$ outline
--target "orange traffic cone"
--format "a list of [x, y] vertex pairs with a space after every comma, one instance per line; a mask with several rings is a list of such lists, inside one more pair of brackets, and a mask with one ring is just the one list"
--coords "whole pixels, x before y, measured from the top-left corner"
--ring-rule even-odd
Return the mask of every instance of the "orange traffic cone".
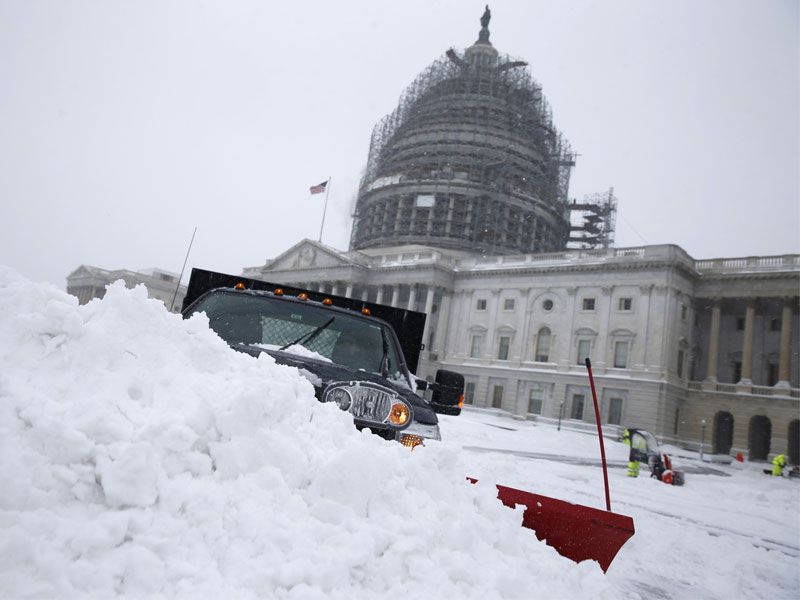
[[740, 451], [737, 455], [736, 460], [739, 462], [743, 462], [743, 456], [741, 452]]

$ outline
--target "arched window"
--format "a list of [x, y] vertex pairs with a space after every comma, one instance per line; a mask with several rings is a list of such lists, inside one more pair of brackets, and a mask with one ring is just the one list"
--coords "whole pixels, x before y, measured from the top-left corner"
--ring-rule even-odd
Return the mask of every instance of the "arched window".
[[535, 362], [549, 362], [549, 358], [551, 339], [551, 333], [550, 329], [546, 327], [542, 327], [539, 331], [537, 337], [535, 357]]

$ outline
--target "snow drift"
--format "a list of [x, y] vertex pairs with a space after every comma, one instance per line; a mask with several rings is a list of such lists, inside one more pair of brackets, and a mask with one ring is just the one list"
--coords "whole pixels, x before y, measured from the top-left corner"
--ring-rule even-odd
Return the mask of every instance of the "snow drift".
[[30, 283], [10, 269], [0, 269], [0, 571], [0, 597], [146, 596], [317, 598], [385, 597], [410, 593], [452, 598], [616, 597], [596, 563], [572, 564], [520, 526], [523, 513], [505, 508], [496, 498], [495, 482], [483, 477], [475, 487], [466, 483], [460, 447], [447, 441], [412, 451], [355, 429], [349, 415], [315, 400], [312, 388], [294, 369], [277, 365], [266, 354], [257, 359], [233, 351], [208, 328], [203, 314], [184, 321], [147, 296], [145, 288], [126, 289], [121, 281], [109, 286], [105, 298], [79, 307], [75, 298], [47, 285]]

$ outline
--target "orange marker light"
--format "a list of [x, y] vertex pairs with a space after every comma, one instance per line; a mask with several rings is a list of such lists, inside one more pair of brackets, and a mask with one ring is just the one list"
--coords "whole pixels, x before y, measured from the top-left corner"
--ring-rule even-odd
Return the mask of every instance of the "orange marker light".
[[245, 285], [242, 283], [240, 282], [235, 285], [235, 289], [238, 290], [243, 290], [245, 289]]
[[274, 294], [278, 296], [280, 296], [284, 295], [284, 291], [280, 288], [278, 288], [274, 290]]
[[367, 308], [363, 308], [361, 312], [365, 315], [371, 315], [371, 311]]
[[409, 417], [409, 410], [404, 404], [398, 403], [391, 407], [391, 411], [389, 417], [391, 422], [397, 425], [401, 425], [406, 423]]
[[298, 296], [298, 298], [302, 300], [306, 300], [308, 299], [308, 295], [305, 293], [300, 293]]
[[325, 298], [322, 302], [324, 305], [329, 306], [333, 304], [332, 300], [329, 298]]

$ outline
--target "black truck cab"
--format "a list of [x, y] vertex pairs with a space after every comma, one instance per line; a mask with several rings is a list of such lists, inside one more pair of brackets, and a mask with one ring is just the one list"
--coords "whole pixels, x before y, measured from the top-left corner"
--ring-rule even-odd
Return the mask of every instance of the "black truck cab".
[[[435, 383], [415, 378], [406, 360], [407, 353], [412, 354], [415, 368], [418, 360], [425, 314], [352, 300], [230, 275], [194, 269], [184, 303], [183, 317], [202, 312], [209, 318], [209, 326], [235, 350], [256, 356], [262, 353], [270, 354], [278, 363], [294, 367], [313, 384], [317, 399], [323, 402], [336, 402], [341, 409], [350, 412], [358, 429], [366, 427], [378, 435], [413, 447], [428, 439], [441, 439], [436, 412], [459, 414], [463, 400], [464, 377], [451, 371], [438, 370]], [[431, 399], [427, 400], [417, 392], [432, 389]], [[391, 322], [399, 324], [404, 335], [401, 340]]]

